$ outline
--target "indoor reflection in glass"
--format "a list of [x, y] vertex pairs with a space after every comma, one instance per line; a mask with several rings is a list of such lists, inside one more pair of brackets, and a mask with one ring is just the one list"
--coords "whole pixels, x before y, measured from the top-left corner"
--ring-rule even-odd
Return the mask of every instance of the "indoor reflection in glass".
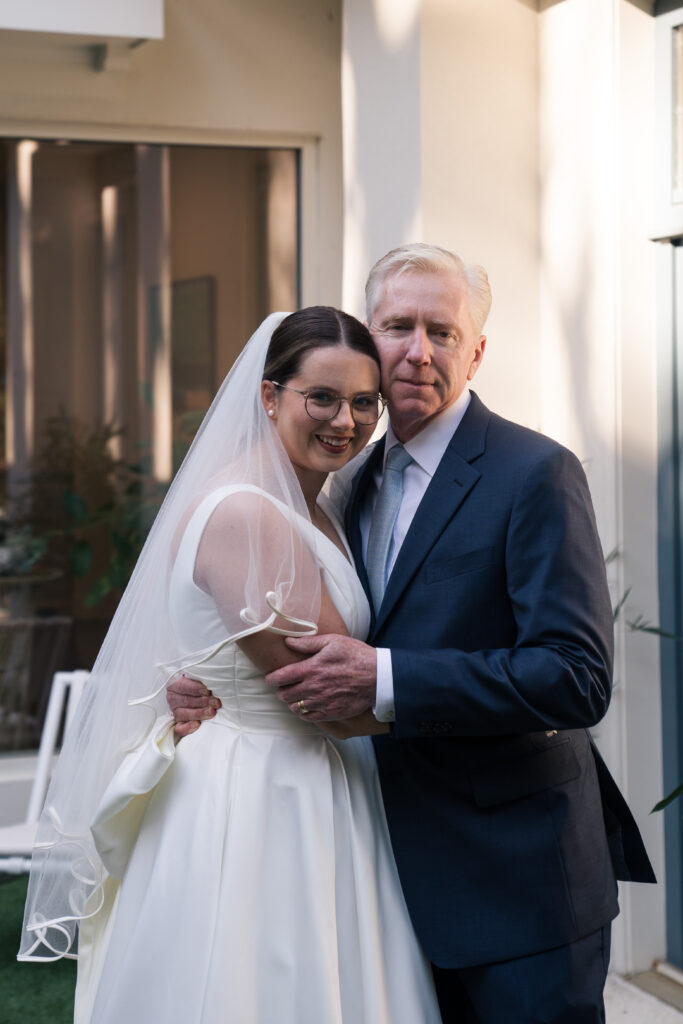
[[[17, 140], [0, 141], [0, 596], [0, 619], [15, 621], [58, 615], [74, 621], [63, 667], [88, 668], [113, 611], [133, 554], [203, 415], [243, 341], [270, 311], [298, 307], [298, 153], [292, 150]], [[26, 569], [38, 550], [34, 543], [49, 534], [51, 553]]]

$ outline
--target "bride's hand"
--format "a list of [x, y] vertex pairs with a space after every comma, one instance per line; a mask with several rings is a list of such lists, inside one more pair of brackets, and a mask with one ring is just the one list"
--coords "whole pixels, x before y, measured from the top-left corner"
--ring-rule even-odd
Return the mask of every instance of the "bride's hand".
[[179, 676], [172, 681], [167, 688], [166, 697], [168, 705], [176, 720], [174, 731], [176, 741], [196, 731], [202, 720], [214, 717], [217, 709], [221, 707], [221, 703], [204, 684], [199, 681], [186, 676]]

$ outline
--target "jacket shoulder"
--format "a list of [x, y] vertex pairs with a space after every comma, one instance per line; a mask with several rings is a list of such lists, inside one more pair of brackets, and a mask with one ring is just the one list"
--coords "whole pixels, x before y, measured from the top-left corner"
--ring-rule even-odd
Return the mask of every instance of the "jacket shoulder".
[[575, 453], [555, 440], [539, 432], [507, 419], [495, 413], [491, 412], [487, 432], [487, 451], [501, 455], [518, 467], [525, 465], [530, 467], [535, 463], [549, 461], [557, 465], [573, 464], [580, 467], [580, 461]]

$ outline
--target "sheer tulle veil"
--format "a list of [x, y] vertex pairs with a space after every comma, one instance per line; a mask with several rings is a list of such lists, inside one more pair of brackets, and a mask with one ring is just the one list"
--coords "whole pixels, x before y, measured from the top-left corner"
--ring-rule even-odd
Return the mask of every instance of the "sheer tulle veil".
[[211, 652], [199, 649], [189, 657], [178, 648], [169, 613], [168, 591], [174, 551], [186, 522], [203, 497], [220, 487], [254, 488], [266, 492], [289, 517], [287, 530], [279, 529], [275, 546], [260, 512], [269, 502], [255, 503], [240, 535], [240, 550], [235, 562], [239, 599], [220, 613], [226, 628], [225, 642], [270, 626], [279, 608], [305, 626], [318, 620], [321, 578], [314, 559], [302, 549], [301, 533], [294, 528], [295, 517], [309, 518], [301, 489], [274, 427], [265, 414], [260, 397], [260, 384], [270, 337], [287, 313], [274, 313], [255, 332], [222, 385], [162, 505], [100, 651], [54, 773], [36, 836], [19, 957], [46, 960], [75, 956], [75, 940], [79, 920], [98, 913], [106, 872], [89, 831], [93, 816], [107, 784], [125, 756], [166, 709], [165, 684], [179, 671], [196, 665]]

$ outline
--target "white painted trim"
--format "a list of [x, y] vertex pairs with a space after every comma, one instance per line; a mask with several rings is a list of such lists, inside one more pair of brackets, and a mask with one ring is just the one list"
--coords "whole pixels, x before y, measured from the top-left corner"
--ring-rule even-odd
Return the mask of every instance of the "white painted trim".
[[679, 985], [683, 988], [683, 971], [682, 971], [673, 965], [665, 961], [656, 961], [654, 965], [655, 972], [665, 977]]
[[15, 0], [0, 0], [0, 29], [47, 33], [89, 35], [109, 37], [142, 38], [164, 38], [164, 19], [163, 0], [117, 0], [113, 3], [95, 3], [91, 0], [61, 0], [60, 4], [51, 0], [32, 0], [28, 3], [19, 3]]
[[655, 222], [652, 237], [669, 237], [683, 233], [683, 202], [673, 203], [672, 198], [672, 165], [673, 161], [672, 138], [673, 106], [673, 85], [672, 30], [683, 23], [683, 8], [667, 14], [658, 16], [655, 20], [655, 153]]
[[321, 182], [320, 163], [320, 146], [318, 140], [309, 140], [298, 145], [300, 153], [300, 191], [299, 204], [300, 226], [300, 299], [302, 307], [323, 301], [321, 278], [320, 273], [322, 249], [322, 241], [320, 237], [321, 207], [320, 186]]
[[311, 133], [267, 131], [240, 131], [176, 125], [141, 124], [106, 122], [64, 121], [56, 119], [29, 119], [0, 117], [0, 136], [12, 138], [58, 139], [63, 138], [75, 141], [144, 143], [172, 145], [176, 144], [274, 148], [301, 148], [307, 145], [315, 145], [320, 137]]

